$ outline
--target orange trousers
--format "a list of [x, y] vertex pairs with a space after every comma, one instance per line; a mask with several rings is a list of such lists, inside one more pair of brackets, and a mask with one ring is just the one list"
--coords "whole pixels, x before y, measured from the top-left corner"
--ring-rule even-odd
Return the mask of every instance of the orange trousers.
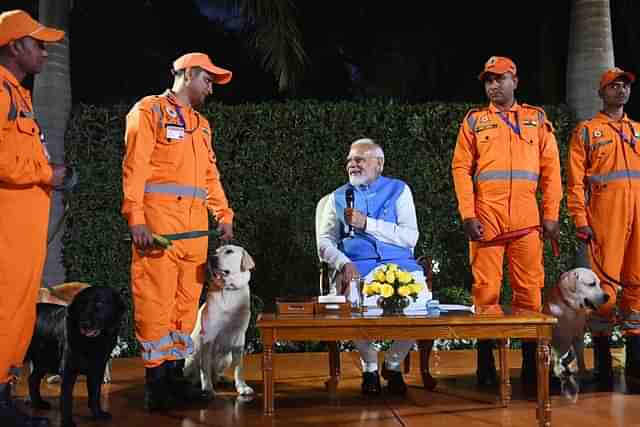
[[36, 303], [45, 260], [50, 201], [48, 192], [39, 186], [17, 189], [0, 188], [0, 204], [2, 211], [0, 218], [0, 370], [0, 384], [5, 384], [13, 377], [18, 375], [34, 331], [36, 316]]
[[619, 307], [622, 317], [624, 334], [629, 335], [640, 335], [640, 187], [631, 190], [616, 187], [592, 194], [588, 209], [589, 223], [595, 235], [595, 241], [592, 246], [591, 260], [592, 268], [601, 280], [601, 288], [611, 298], [593, 315], [589, 325], [594, 335], [610, 335], [615, 319], [615, 308], [617, 301], [617, 286], [605, 278], [595, 262], [610, 276], [624, 284], [619, 303]]
[[196, 323], [199, 299], [205, 278], [205, 269], [208, 241], [207, 236], [195, 239], [174, 242], [172, 248], [165, 250], [154, 250], [143, 256], [133, 247], [131, 276], [132, 280], [132, 290], [135, 313], [136, 336], [141, 345], [141, 352], [146, 369], [158, 366], [165, 361], [183, 359], [193, 352], [193, 345], [190, 335]]
[[470, 241], [470, 256], [473, 278], [472, 294], [474, 306], [499, 304], [503, 273], [503, 261], [506, 252], [509, 275], [509, 280], [512, 290], [512, 306], [524, 309], [537, 311], [541, 310], [541, 290], [544, 285], [544, 272], [542, 252], [543, 244], [538, 231], [534, 231], [524, 236], [509, 242], [492, 245], [488, 245], [481, 242]]

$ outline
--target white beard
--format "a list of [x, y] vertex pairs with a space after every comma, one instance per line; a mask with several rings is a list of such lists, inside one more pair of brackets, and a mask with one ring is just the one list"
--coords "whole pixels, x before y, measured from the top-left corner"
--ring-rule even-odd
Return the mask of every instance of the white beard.
[[357, 187], [363, 185], [367, 183], [367, 177], [363, 175], [349, 175], [349, 181], [352, 186]]

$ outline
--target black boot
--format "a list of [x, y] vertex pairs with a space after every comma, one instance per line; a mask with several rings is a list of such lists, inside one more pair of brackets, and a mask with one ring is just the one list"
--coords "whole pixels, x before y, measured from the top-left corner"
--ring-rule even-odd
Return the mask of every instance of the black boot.
[[493, 354], [494, 341], [490, 340], [479, 340], [477, 344], [477, 381], [479, 386], [495, 386], [499, 383]]
[[379, 375], [377, 370], [373, 372], [363, 372], [362, 377], [361, 391], [365, 395], [377, 395], [381, 394], [381, 385]]
[[404, 381], [402, 373], [399, 371], [391, 370], [387, 368], [386, 364], [384, 364], [381, 373], [382, 377], [387, 381], [387, 389], [390, 394], [397, 395], [404, 395], [407, 391], [407, 387]]
[[169, 389], [166, 368], [164, 363], [159, 366], [152, 368], [145, 368], [144, 408], [149, 411], [159, 411], [171, 409], [173, 405], [169, 395]]
[[625, 336], [625, 350], [626, 354], [625, 371], [625, 376], [627, 380], [627, 386], [631, 385], [634, 392], [640, 391], [640, 336], [634, 335]]
[[169, 391], [172, 396], [179, 400], [186, 401], [208, 401], [213, 398], [213, 394], [202, 391], [200, 387], [191, 383], [188, 378], [184, 378], [184, 373], [185, 360], [166, 361], [168, 379]]
[[522, 341], [522, 357], [521, 382], [525, 386], [537, 387], [537, 343], [532, 341]]
[[609, 386], [613, 383], [612, 358], [609, 343], [609, 336], [594, 336], [593, 339], [594, 364], [593, 377], [595, 381], [598, 385]]
[[11, 399], [11, 386], [9, 383], [0, 384], [0, 425], [4, 427], [49, 427], [50, 423], [47, 418], [39, 417], [31, 417], [19, 410], [14, 404]]

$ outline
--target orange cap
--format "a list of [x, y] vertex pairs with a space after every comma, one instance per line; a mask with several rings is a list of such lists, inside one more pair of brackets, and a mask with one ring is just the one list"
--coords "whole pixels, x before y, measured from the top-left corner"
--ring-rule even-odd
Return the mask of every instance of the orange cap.
[[53, 42], [61, 40], [64, 36], [64, 31], [59, 30], [52, 28], [46, 27], [35, 20], [28, 14], [21, 10], [12, 10], [0, 14], [0, 46], [4, 46], [10, 42], [28, 36], [40, 41], [49, 42]]
[[479, 80], [483, 81], [487, 73], [499, 74], [503, 74], [507, 72], [511, 72], [515, 77], [516, 73], [516, 67], [513, 61], [506, 57], [493, 56], [487, 60], [484, 67], [484, 71], [478, 75]]
[[232, 72], [214, 65], [206, 54], [200, 53], [190, 53], [182, 56], [175, 60], [173, 64], [174, 70], [176, 71], [197, 66], [205, 70], [211, 74], [215, 83], [223, 85], [229, 82], [232, 77]]
[[615, 80], [621, 77], [626, 78], [632, 84], [636, 79], [635, 75], [630, 72], [626, 72], [621, 69], [617, 67], [614, 67], [604, 72], [601, 78], [599, 88], [601, 89]]

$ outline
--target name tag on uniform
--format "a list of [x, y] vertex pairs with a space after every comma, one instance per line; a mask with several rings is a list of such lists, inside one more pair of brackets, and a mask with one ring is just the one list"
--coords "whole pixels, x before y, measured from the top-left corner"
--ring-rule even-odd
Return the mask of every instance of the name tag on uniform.
[[184, 127], [172, 125], [168, 125], [166, 128], [166, 135], [167, 139], [182, 140], [184, 137], [185, 130]]
[[475, 131], [475, 133], [479, 133], [486, 130], [490, 129], [494, 129], [498, 127], [498, 125], [494, 123], [487, 123], [489, 124], [484, 124], [476, 126]]

